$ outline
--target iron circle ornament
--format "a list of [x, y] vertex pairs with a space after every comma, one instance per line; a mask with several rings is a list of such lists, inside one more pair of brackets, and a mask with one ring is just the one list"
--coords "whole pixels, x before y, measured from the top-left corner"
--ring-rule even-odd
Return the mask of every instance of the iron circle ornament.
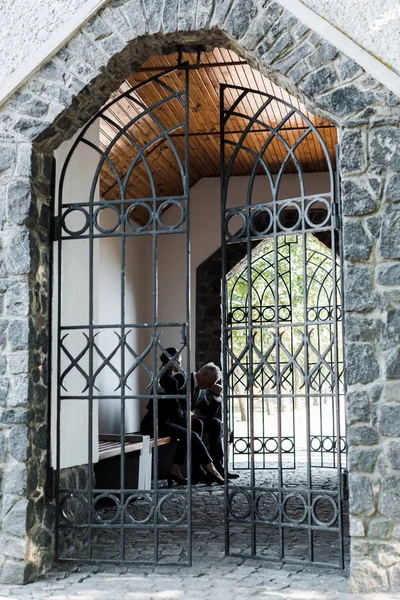
[[[147, 203], [143, 201], [138, 201], [129, 205], [125, 213], [124, 219], [127, 226], [130, 230], [136, 232], [134, 233], [139, 233], [146, 230], [151, 226], [153, 221], [153, 217], [151, 209]], [[137, 207], [143, 207], [147, 211], [148, 217], [147, 221], [141, 225], [134, 226], [130, 219], [134, 220], [131, 214]]]
[[[88, 229], [90, 220], [87, 210], [79, 206], [71, 207], [66, 210], [63, 214], [61, 220], [61, 226], [64, 231], [72, 237], [78, 237], [84, 233]], [[74, 213], [74, 212], [83, 214], [85, 220], [84, 224], [81, 228], [74, 231], [67, 226], [66, 221], [67, 217]]]
[[[128, 521], [134, 524], [145, 524], [149, 522], [152, 518], [154, 514], [155, 508], [153, 499], [150, 494], [131, 494], [126, 500], [123, 507], [124, 515]], [[141, 503], [140, 509], [141, 507], [143, 510], [143, 504], [146, 502], [148, 506], [147, 516], [141, 519], [139, 518], [135, 518], [131, 512], [129, 512], [129, 507], [136, 502]]]
[[62, 497], [59, 503], [59, 512], [63, 520], [70, 525], [80, 525], [86, 520], [88, 513], [88, 502], [86, 497], [82, 494], [72, 493], [72, 492]]
[[[233, 518], [239, 521], [245, 520], [250, 516], [252, 508], [252, 502], [251, 497], [249, 493], [246, 489], [240, 488], [236, 488], [231, 493], [228, 498], [228, 509]], [[235, 510], [236, 506], [233, 503], [237, 503], [239, 510]]]
[[[299, 493], [294, 492], [287, 495], [283, 501], [282, 508], [283, 514], [288, 521], [293, 523], [300, 524], [304, 522], [307, 517], [308, 512], [305, 498]], [[300, 508], [301, 511], [300, 516], [296, 516], [288, 514], [288, 509], [291, 508], [287, 506], [288, 502], [295, 500], [299, 502], [300, 506], [294, 508]]]
[[[119, 209], [115, 206], [110, 204], [106, 204], [99, 205], [94, 214], [94, 225], [98, 231], [104, 234], [109, 234], [113, 233], [117, 230], [120, 225], [121, 221], [121, 217]], [[106, 210], [111, 210], [116, 213], [117, 218], [116, 223], [112, 227], [106, 228], [102, 227], [99, 223], [99, 217], [102, 211]]]
[[[264, 521], [272, 522], [276, 519], [279, 514], [279, 506], [278, 501], [276, 497], [272, 492], [268, 491], [263, 491], [258, 497], [256, 501], [256, 513], [259, 518]], [[271, 514], [265, 515], [263, 509], [263, 502], [268, 508], [271, 507]]]
[[310, 444], [312, 451], [317, 452], [321, 450], [322, 441], [320, 437], [321, 436], [312, 436], [310, 440]]
[[[247, 221], [246, 216], [241, 210], [237, 209], [229, 211], [225, 218], [224, 228], [225, 230], [226, 236], [232, 240], [241, 238], [244, 234], [246, 229], [246, 223]], [[234, 223], [234, 218], [238, 223], [238, 227], [235, 232], [231, 232], [229, 228], [230, 222]]]
[[[101, 493], [94, 499], [92, 507], [92, 511], [94, 519], [97, 523], [104, 524], [111, 524], [115, 523], [119, 520], [121, 512], [121, 507], [120, 500], [113, 494]], [[97, 506], [99, 502], [104, 499], [109, 500], [114, 504], [115, 508], [115, 514], [113, 511], [110, 518], [104, 518], [99, 514]], [[104, 513], [105, 517], [107, 517], [107, 512], [105, 510]], [[111, 509], [114, 510], [114, 508]]]
[[234, 447], [236, 452], [240, 454], [243, 454], [247, 452], [249, 448], [249, 445], [247, 441], [243, 438], [239, 438], [235, 440]]
[[[311, 511], [312, 517], [316, 524], [323, 527], [331, 527], [337, 521], [338, 513], [338, 508], [336, 503], [333, 498], [327, 495], [317, 495], [313, 500], [311, 507]], [[322, 501], [327, 502], [332, 506], [333, 510], [333, 517], [329, 520], [323, 521], [316, 516], [316, 507], [317, 503]]]
[[257, 454], [257, 453], [261, 453], [263, 449], [263, 443], [261, 439], [256, 437], [257, 438], [253, 438], [253, 452]]
[[[257, 236], [262, 236], [267, 234], [271, 231], [273, 224], [273, 218], [272, 211], [267, 207], [263, 207], [257, 209], [252, 212], [250, 220], [250, 229], [253, 234]], [[259, 225], [265, 225], [265, 227], [258, 228]]]
[[330, 452], [334, 451], [335, 447], [335, 442], [332, 436], [325, 436], [322, 441], [322, 447], [324, 452]]
[[[159, 501], [157, 507], [157, 513], [160, 519], [166, 523], [172, 525], [177, 525], [181, 523], [186, 519], [187, 515], [187, 502], [185, 496], [182, 494], [178, 494], [171, 492], [162, 497]], [[171, 500], [177, 500], [183, 502], [182, 511], [180, 515], [176, 518], [169, 518], [166, 513], [167, 508], [164, 505]], [[176, 505], [172, 508], [176, 509]]]
[[270, 437], [265, 440], [264, 445], [266, 452], [270, 454], [276, 453], [278, 450], [278, 439], [273, 437]]
[[[314, 200], [307, 205], [305, 211], [305, 220], [307, 224], [311, 228], [318, 228], [323, 227], [328, 224], [331, 217], [331, 204], [326, 198], [322, 197]], [[324, 219], [320, 222], [316, 223], [312, 221], [312, 215], [310, 214], [312, 210], [316, 209], [321, 210], [319, 204], [323, 204], [326, 208], [326, 215]]]
[[283, 437], [281, 441], [281, 448], [283, 453], [290, 453], [294, 451], [294, 439], [289, 437]]
[[[301, 210], [297, 203], [292, 200], [284, 203], [280, 208], [278, 212], [277, 217], [278, 224], [281, 230], [288, 232], [292, 232], [298, 229], [302, 218]], [[292, 225], [288, 227], [289, 226], [284, 225], [283, 219], [286, 213], [291, 212], [297, 212], [296, 221]]]
[[[156, 217], [158, 224], [164, 229], [169, 231], [177, 229], [182, 225], [186, 218], [186, 212], [180, 201], [176, 199], [172, 198], [162, 202], [158, 208], [157, 207]], [[171, 207], [171, 205], [177, 207], [180, 212], [179, 218], [177, 220], [173, 225], [169, 225], [162, 220], [163, 211], [167, 208]]]

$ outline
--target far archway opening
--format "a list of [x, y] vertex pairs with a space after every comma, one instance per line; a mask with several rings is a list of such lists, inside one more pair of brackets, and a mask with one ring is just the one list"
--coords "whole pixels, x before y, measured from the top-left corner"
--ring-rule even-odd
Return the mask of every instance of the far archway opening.
[[[308, 112], [300, 103], [229, 50], [216, 49], [211, 52], [179, 53], [152, 57], [117, 89], [103, 109], [74, 139], [57, 149], [59, 234], [56, 267], [58, 295], [54, 309], [58, 317], [53, 378], [54, 412], [54, 465], [59, 476], [58, 558], [98, 561], [189, 563], [204, 552], [206, 534], [208, 551], [277, 560], [343, 565], [343, 478], [346, 454], [340, 445], [342, 416], [340, 309], [337, 204], [335, 181], [336, 126]], [[176, 439], [164, 431], [155, 407], [167, 401], [160, 381], [166, 370], [159, 357], [171, 346], [178, 350], [166, 363], [180, 378], [178, 395], [189, 430], [194, 407], [189, 391], [190, 372], [211, 361], [221, 366], [225, 393], [221, 406], [226, 471], [240, 476], [222, 486], [201, 484], [168, 487], [167, 478], [176, 448]], [[151, 434], [144, 438], [138, 433], [148, 405], [152, 410]], [[325, 280], [309, 274], [305, 265], [315, 260]], [[189, 443], [181, 474], [188, 476], [187, 456], [194, 450]], [[210, 453], [210, 433], [203, 437]]]

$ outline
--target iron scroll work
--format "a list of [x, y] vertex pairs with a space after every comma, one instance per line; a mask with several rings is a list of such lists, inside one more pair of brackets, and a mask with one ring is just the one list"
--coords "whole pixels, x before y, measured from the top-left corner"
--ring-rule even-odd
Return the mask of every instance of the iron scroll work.
[[[157, 405], [169, 398], [160, 390], [158, 381], [164, 370], [159, 365], [159, 356], [173, 340], [189, 365], [189, 297], [187, 292], [182, 322], [167, 322], [160, 312], [167, 292], [158, 283], [164, 236], [174, 236], [185, 257], [182, 275], [189, 291], [189, 234], [188, 71], [183, 69], [173, 80], [167, 78], [175, 69], [169, 69], [128, 89], [114, 98], [83, 128], [66, 157], [61, 171], [56, 212], [54, 266], [55, 298], [53, 308], [57, 373], [52, 385], [56, 408], [55, 440], [56, 558], [67, 561], [178, 564], [191, 564], [191, 512], [190, 467], [187, 486], [168, 488], [158, 482], [160, 444], [149, 445], [150, 437], [158, 440]], [[161, 190], [151, 153], [161, 146], [178, 165], [181, 176], [181, 193], [170, 196]], [[146, 438], [137, 435], [140, 422], [139, 407], [153, 401], [153, 435]], [[82, 161], [93, 176], [87, 189], [74, 181], [74, 161]], [[136, 175], [147, 187], [147, 197], [132, 196], [130, 184]], [[101, 140], [93, 134], [100, 120], [107, 125], [110, 138]], [[105, 172], [108, 178], [109, 200], [100, 195], [100, 175]], [[143, 307], [132, 290], [136, 284], [142, 295], [146, 286], [149, 304]], [[117, 145], [123, 145], [128, 164], [118, 163]], [[183, 142], [178, 149], [171, 136], [176, 131], [183, 132]], [[190, 413], [190, 389], [180, 398]], [[157, 100], [149, 103], [146, 88], [150, 83]], [[135, 138], [134, 127], [146, 133], [140, 145]], [[188, 435], [187, 462], [190, 466], [190, 439]], [[121, 122], [121, 107], [129, 109]], [[134, 480], [138, 472], [137, 462], [139, 454], [139, 481]]]
[[[223, 337], [225, 413], [225, 454], [229, 452], [228, 439], [233, 443], [233, 467], [249, 471], [248, 484], [238, 485], [229, 479], [225, 485], [226, 553], [233, 556], [248, 556], [280, 561], [344, 567], [343, 507], [344, 491], [342, 486], [346, 457], [343, 405], [341, 309], [339, 223], [334, 171], [324, 141], [314, 125], [299, 109], [269, 94], [236, 86], [224, 85], [221, 89], [221, 203], [223, 286]], [[322, 154], [328, 173], [328, 185], [316, 192], [308, 189], [298, 156], [302, 141], [311, 138]], [[247, 188], [239, 199], [232, 174], [240, 161], [252, 162]], [[245, 258], [230, 273], [226, 272], [225, 255], [230, 244], [243, 245]], [[243, 119], [243, 132], [238, 135], [230, 132], [230, 118]], [[298, 193], [285, 192], [282, 176], [289, 172]], [[268, 157], [271, 153], [281, 158], [278, 172], [270, 173]], [[301, 133], [295, 139], [287, 130], [300, 124]], [[281, 114], [280, 123], [271, 126], [271, 114]], [[261, 143], [257, 142], [257, 130], [264, 133]]]

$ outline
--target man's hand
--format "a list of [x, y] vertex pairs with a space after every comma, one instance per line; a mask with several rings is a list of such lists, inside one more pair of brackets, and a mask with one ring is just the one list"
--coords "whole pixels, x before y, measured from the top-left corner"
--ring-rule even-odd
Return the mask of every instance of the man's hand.
[[220, 384], [216, 383], [211, 387], [211, 389], [212, 393], [216, 395], [220, 395], [222, 391], [222, 386]]

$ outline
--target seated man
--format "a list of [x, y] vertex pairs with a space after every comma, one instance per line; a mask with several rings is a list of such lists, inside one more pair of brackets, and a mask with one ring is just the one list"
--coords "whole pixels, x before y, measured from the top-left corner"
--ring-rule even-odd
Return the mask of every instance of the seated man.
[[[221, 380], [221, 370], [213, 363], [208, 363], [202, 367], [199, 371], [191, 373], [191, 402], [192, 410], [196, 418], [203, 422], [204, 431], [208, 436], [209, 453], [218, 472], [224, 477], [223, 456], [224, 454], [222, 440], [223, 435], [222, 412], [222, 397], [221, 399], [222, 386], [217, 382]], [[228, 479], [234, 479], [240, 476], [237, 474], [228, 473]]]

